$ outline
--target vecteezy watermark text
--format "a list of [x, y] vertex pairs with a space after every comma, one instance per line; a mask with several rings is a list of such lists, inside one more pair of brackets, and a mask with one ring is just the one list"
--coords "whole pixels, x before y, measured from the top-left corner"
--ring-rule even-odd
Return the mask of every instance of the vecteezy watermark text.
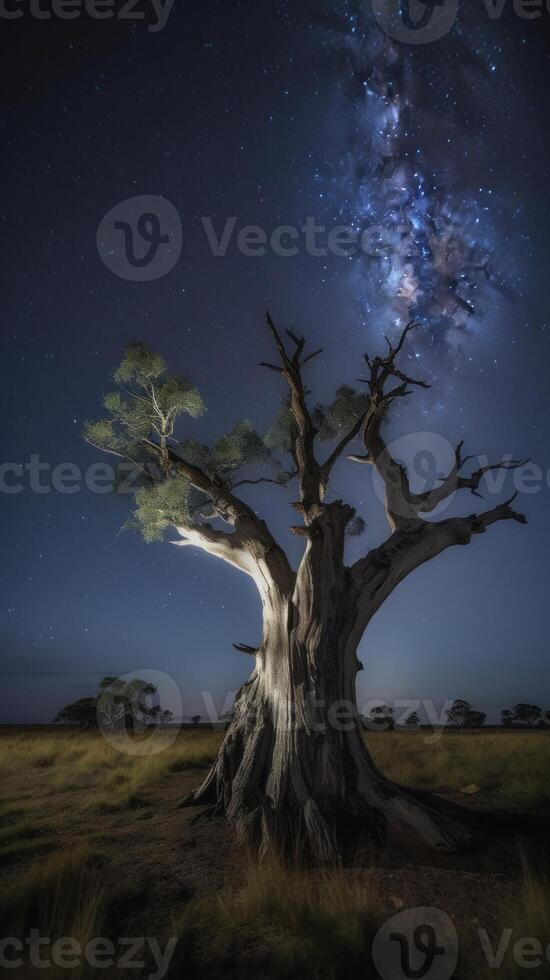
[[[49, 970], [53, 967], [70, 970], [78, 970], [85, 964], [94, 970], [119, 969], [141, 970], [140, 975], [150, 980], [162, 980], [165, 976], [177, 944], [177, 939], [173, 937], [168, 940], [163, 951], [157, 939], [150, 937], [120, 937], [116, 943], [105, 937], [93, 937], [84, 945], [74, 937], [66, 936], [54, 940], [50, 937], [41, 935], [39, 929], [32, 929], [24, 940], [11, 936], [0, 939], [0, 966], [2, 970], [19, 969], [27, 965], [37, 969]], [[148, 962], [152, 968], [146, 973]]]
[[[32, 453], [26, 462], [0, 462], [0, 494], [17, 495], [25, 491], [43, 495], [54, 493], [72, 495], [84, 490], [96, 494], [103, 495], [115, 492], [121, 495], [133, 495], [138, 488], [143, 471], [130, 461], [123, 460], [115, 467], [107, 461], [96, 461], [85, 467], [69, 461], [54, 463], [42, 459], [38, 453]], [[425, 432], [402, 437], [390, 446], [400, 450], [396, 457], [407, 466], [408, 471], [416, 481], [415, 493], [428, 492], [441, 482], [441, 474], [449, 464], [447, 456], [454, 452], [450, 444], [439, 435]], [[545, 487], [550, 488], [550, 468], [545, 469], [530, 459], [513, 469], [496, 469], [487, 473], [484, 479], [483, 493], [486, 498], [501, 494], [508, 485], [515, 493], [531, 495], [541, 492]], [[482, 453], [471, 459], [472, 467], [488, 467], [491, 461]], [[382, 499], [384, 490], [374, 474], [374, 489]], [[451, 494], [442, 506], [448, 506], [452, 499]], [[510, 461], [513, 457], [505, 455], [502, 462]]]
[[[373, 258], [398, 247], [411, 228], [398, 224], [394, 226], [347, 224], [328, 225], [320, 223], [311, 215], [295, 223], [285, 223], [269, 228], [256, 224], [244, 223], [234, 215], [214, 221], [210, 215], [194, 219], [199, 222], [212, 256], [222, 258], [235, 253], [257, 260], [269, 253], [286, 260], [303, 253], [315, 258], [324, 258], [330, 255], [350, 260], [358, 254]], [[96, 236], [98, 254], [109, 270], [119, 277], [131, 281], [147, 282], [159, 279], [170, 272], [178, 262], [182, 248], [183, 231], [181, 217], [172, 203], [160, 195], [139, 195], [120, 202], [112, 207], [100, 221]]]
[[[453, 703], [452, 699], [446, 699], [439, 708], [432, 699], [394, 699], [389, 703], [373, 697], [357, 706], [352, 700], [342, 699], [330, 702], [310, 694], [305, 696], [305, 707], [307, 711], [309, 729], [317, 734], [322, 734], [329, 730], [340, 732], [351, 732], [359, 726], [366, 731], [379, 732], [406, 726], [406, 719], [413, 713], [422, 715], [424, 726], [423, 740], [431, 744], [440, 740], [449, 721], [449, 710]], [[215, 728], [225, 727], [232, 713], [237, 691], [228, 691], [219, 712], [211, 691], [201, 691], [201, 697], [205, 711], [205, 719]], [[290, 699], [285, 717], [278, 716], [278, 725], [290, 731], [295, 727], [296, 721], [303, 714], [304, 702], [297, 704]], [[270, 709], [266, 707], [266, 718]]]
[[[244, 225], [238, 228], [238, 218], [234, 216], [227, 217], [223, 226], [215, 227], [211, 217], [202, 216], [201, 223], [213, 256], [224, 257], [232, 245], [241, 254], [248, 257], [262, 257], [269, 251], [282, 258], [294, 257], [304, 251], [312, 257], [325, 257], [330, 254], [340, 257], [349, 257], [360, 252], [371, 254], [390, 233], [381, 226], [368, 226], [363, 229], [347, 225], [328, 226], [319, 223], [310, 215], [300, 224], [283, 224], [269, 230], [259, 225]], [[399, 228], [391, 232], [396, 239], [403, 229]]]
[[84, 15], [96, 20], [106, 20], [114, 18], [119, 21], [146, 22], [148, 32], [159, 32], [165, 27], [175, 0], [0, 0], [0, 19], [16, 20], [29, 15], [32, 19], [44, 21], [53, 19], [74, 20]]

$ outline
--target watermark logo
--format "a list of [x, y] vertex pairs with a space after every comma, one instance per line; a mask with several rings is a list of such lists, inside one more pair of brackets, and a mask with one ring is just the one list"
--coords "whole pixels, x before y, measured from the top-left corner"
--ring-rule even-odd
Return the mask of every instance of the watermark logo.
[[[406, 469], [413, 494], [425, 494], [435, 490], [453, 470], [455, 463], [455, 451], [447, 439], [437, 433], [429, 432], [417, 432], [398, 437], [389, 444], [384, 451], [384, 456], [389, 462], [391, 458]], [[376, 470], [373, 474], [373, 485], [377, 497], [383, 504], [386, 500], [387, 488], [382, 478]], [[452, 503], [454, 490], [458, 487], [458, 475], [455, 475], [449, 495], [443, 498], [433, 513], [438, 516]], [[392, 501], [392, 506], [400, 516], [410, 517], [406, 498], [400, 495]]]
[[375, 19], [384, 32], [392, 38], [403, 43], [415, 45], [430, 43], [439, 39], [450, 32], [458, 13], [458, 0], [372, 0], [372, 8]]
[[397, 914], [384, 923], [375, 936], [372, 949], [375, 966], [383, 980], [449, 980], [453, 975], [458, 961], [458, 936], [452, 920], [441, 910], [431, 907], [415, 907]]
[[154, 669], [141, 669], [108, 679], [98, 700], [96, 709], [98, 726], [104, 738], [118, 751], [131, 756], [149, 756], [159, 754], [176, 741], [179, 733], [178, 726], [169, 724], [175, 714], [180, 718], [183, 712], [182, 696], [177, 682], [166, 672]]
[[179, 214], [173, 204], [161, 196], [141, 195], [116, 204], [102, 219], [97, 232], [97, 246], [100, 257], [109, 270], [121, 278], [132, 281], [145, 282], [159, 279], [171, 272], [179, 260], [182, 247], [182, 226]]
[[[210, 216], [204, 215], [199, 218], [202, 233], [212, 256], [218, 258], [239, 254], [257, 261], [270, 253], [284, 261], [304, 253], [315, 259], [323, 259], [330, 255], [349, 260], [363, 256], [370, 260], [379, 259], [390, 249], [396, 249], [410, 229], [405, 225], [389, 228], [379, 225], [354, 226], [341, 224], [327, 225], [320, 223], [311, 214], [298, 224], [287, 223], [268, 228], [255, 224], [242, 224], [236, 215], [226, 217], [223, 223], [215, 223]], [[151, 281], [167, 274], [178, 262], [182, 244], [182, 222], [174, 206], [162, 196], [143, 195], [118, 203], [101, 220], [97, 234], [97, 246], [102, 261], [115, 275], [134, 281]]]

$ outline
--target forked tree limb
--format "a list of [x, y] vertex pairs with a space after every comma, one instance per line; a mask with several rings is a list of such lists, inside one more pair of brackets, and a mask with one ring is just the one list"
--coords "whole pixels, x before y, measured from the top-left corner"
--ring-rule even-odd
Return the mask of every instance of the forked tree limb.
[[350, 570], [350, 578], [364, 616], [370, 618], [402, 580], [418, 567], [455, 545], [468, 545], [475, 535], [484, 533], [491, 525], [501, 521], [512, 520], [522, 524], [527, 524], [526, 517], [511, 506], [518, 494], [514, 494], [510, 499], [485, 512], [464, 517], [451, 518], [438, 522], [419, 521], [405, 530], [398, 530], [381, 546], [357, 561]]
[[432, 511], [442, 502], [458, 490], [467, 489], [475, 496], [482, 498], [482, 494], [478, 492], [480, 484], [484, 476], [490, 472], [501, 470], [515, 470], [529, 463], [529, 458], [518, 460], [502, 460], [495, 463], [480, 466], [468, 476], [461, 475], [461, 471], [469, 460], [475, 459], [476, 455], [462, 456], [463, 440], [456, 447], [454, 464], [447, 476], [443, 477], [440, 485], [422, 494], [410, 494], [410, 503], [416, 509], [417, 513], [427, 513]]
[[368, 408], [357, 420], [349, 431], [340, 441], [321, 467], [321, 482], [326, 492], [326, 490], [331, 472], [335, 464], [347, 447], [360, 433], [369, 415]]
[[[396, 399], [411, 394], [411, 386], [430, 387], [427, 382], [410, 377], [397, 366], [396, 359], [401, 351], [410, 332], [420, 324], [411, 321], [402, 332], [398, 342], [394, 347], [387, 339], [388, 351], [385, 357], [365, 358], [370, 373], [367, 379], [360, 379], [369, 385], [370, 399], [363, 435], [366, 454], [347, 456], [351, 461], [373, 465], [384, 483], [386, 512], [392, 531], [405, 530], [421, 518], [422, 514], [429, 513], [456, 491], [466, 489], [476, 496], [482, 496], [478, 491], [483, 477], [489, 472], [501, 469], [512, 470], [525, 465], [529, 460], [505, 460], [492, 464], [480, 466], [468, 476], [461, 475], [463, 468], [474, 456], [462, 457], [463, 441], [459, 443], [455, 451], [455, 462], [449, 473], [441, 479], [441, 484], [428, 491], [418, 494], [412, 492], [406, 468], [393, 457], [382, 434], [382, 428], [389, 408]], [[387, 390], [386, 385], [390, 378], [397, 378], [401, 383]]]
[[[410, 514], [403, 506], [403, 502], [410, 494], [410, 487], [405, 469], [391, 454], [381, 432], [383, 423], [391, 406], [396, 399], [408, 396], [411, 392], [411, 386], [430, 387], [428, 382], [409, 377], [396, 364], [396, 359], [403, 347], [408, 334], [420, 324], [411, 320], [404, 328], [395, 347], [387, 338], [388, 350], [386, 356], [370, 358], [368, 354], [364, 355], [369, 372], [367, 378], [358, 379], [368, 385], [370, 398], [363, 431], [363, 436], [366, 452], [363, 456], [353, 455], [348, 457], [354, 461], [371, 464], [376, 468], [384, 483], [386, 494], [386, 510], [388, 521], [392, 530], [406, 527], [410, 521]], [[386, 383], [395, 377], [400, 383], [386, 390]]]
[[[290, 389], [290, 410], [296, 426], [296, 436], [293, 444], [292, 453], [300, 481], [301, 493], [301, 510], [307, 525], [319, 515], [331, 472], [333, 467], [351, 441], [360, 434], [368, 415], [368, 411], [361, 415], [350, 429], [341, 439], [324, 463], [320, 464], [316, 458], [314, 442], [317, 433], [307, 405], [306, 390], [302, 376], [303, 367], [321, 353], [323, 349], [318, 349], [302, 358], [305, 351], [305, 339], [297, 335], [293, 329], [285, 331], [296, 347], [292, 355], [288, 352], [269, 312], [266, 315], [267, 325], [281, 359], [281, 367], [267, 362], [261, 362], [261, 366], [274, 370], [284, 375]], [[301, 533], [294, 528], [294, 533]]]
[[[314, 517], [321, 502], [321, 487], [320, 468], [314, 452], [314, 442], [316, 431], [307, 405], [306, 392], [301, 373], [303, 365], [301, 357], [305, 347], [305, 339], [298, 337], [292, 330], [286, 331], [296, 347], [292, 356], [287, 350], [269, 312], [266, 313], [266, 320], [268, 329], [273, 339], [281, 361], [281, 372], [288, 383], [290, 394], [290, 409], [297, 429], [292, 453], [299, 476], [301, 501], [304, 509], [304, 517], [306, 521]], [[274, 367], [266, 363], [264, 366]], [[306, 360], [311, 360], [311, 354]]]

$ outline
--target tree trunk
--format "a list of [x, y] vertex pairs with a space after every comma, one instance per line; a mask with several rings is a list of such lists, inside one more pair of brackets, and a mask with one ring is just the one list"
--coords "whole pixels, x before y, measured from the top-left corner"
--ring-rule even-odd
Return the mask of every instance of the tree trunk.
[[454, 822], [415, 801], [383, 775], [373, 762], [364, 741], [355, 695], [356, 674], [361, 667], [355, 651], [365, 623], [360, 623], [346, 570], [331, 560], [334, 543], [327, 534], [327, 549], [308, 546], [307, 558], [300, 566], [292, 596], [286, 597], [272, 590], [264, 601], [264, 640], [255, 655], [256, 663], [253, 673], [236, 697], [235, 713], [215, 763], [203, 784], [185, 802], [210, 805], [218, 812], [224, 812], [237, 831], [262, 855], [270, 850], [299, 858], [325, 862], [336, 860], [362, 841], [385, 842], [399, 840], [450, 851], [467, 844], [470, 834]]

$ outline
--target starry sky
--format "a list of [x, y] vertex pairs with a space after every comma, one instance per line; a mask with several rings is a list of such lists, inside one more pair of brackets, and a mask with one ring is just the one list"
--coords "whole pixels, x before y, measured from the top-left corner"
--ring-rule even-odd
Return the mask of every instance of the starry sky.
[[[48, 474], [62, 462], [86, 469], [102, 456], [82, 440], [83, 422], [100, 416], [99, 401], [128, 340], [142, 338], [199, 387], [208, 408], [202, 419], [186, 422], [185, 436], [210, 441], [245, 417], [265, 432], [284, 396], [278, 378], [257, 367], [270, 353], [263, 312], [300, 329], [325, 352], [310, 365], [307, 380], [319, 401], [361, 375], [365, 350], [377, 353], [411, 315], [424, 321], [407, 354], [433, 386], [393, 414], [388, 435], [410, 449], [427, 432], [430, 446], [454, 445], [464, 438], [466, 452], [532, 458], [540, 472], [517, 502], [530, 523], [498, 525], [464, 549], [452, 549], [404, 582], [373, 621], [361, 645], [358, 701], [430, 700], [440, 712], [446, 700], [464, 696], [492, 718], [521, 699], [550, 707], [547, 637], [547, 559], [550, 531], [548, 256], [550, 110], [547, 94], [550, 14], [522, 21], [507, 4], [500, 19], [491, 19], [482, 3], [460, 13], [450, 33], [429, 45], [409, 45], [384, 38], [367, 3], [206, 0], [199, 5], [176, 0], [162, 31], [150, 31], [144, 20], [35, 20], [30, 13], [3, 25], [3, 168], [3, 461], [24, 466], [38, 455], [47, 491], [37, 492], [24, 469], [19, 492], [2, 493], [1, 722], [48, 722], [64, 703], [93, 693], [101, 676], [149, 669], [167, 673], [181, 689], [180, 715], [207, 714], [203, 691], [220, 712], [249, 673], [250, 662], [230, 645], [259, 641], [260, 607], [252, 580], [207, 555], [144, 540], [123, 528], [129, 501], [81, 488], [70, 494], [52, 490]], [[139, 195], [159, 195], [173, 204], [182, 221], [182, 252], [172, 271], [153, 281], [128, 281], [106, 268], [95, 243], [99, 223], [117, 203]], [[201, 219], [207, 215], [220, 233], [229, 216], [242, 226], [302, 226], [308, 216], [326, 228], [381, 229], [360, 254], [243, 255], [232, 240], [224, 256], [213, 256]], [[370, 469], [342, 461], [334, 472], [332, 491], [349, 499], [367, 521], [366, 534], [348, 543], [351, 561], [388, 534]], [[301, 544], [287, 532], [295, 517], [284, 490], [266, 485], [243, 490], [297, 561]], [[484, 502], [468, 496], [447, 513], [471, 513], [498, 500], [490, 494]]]

